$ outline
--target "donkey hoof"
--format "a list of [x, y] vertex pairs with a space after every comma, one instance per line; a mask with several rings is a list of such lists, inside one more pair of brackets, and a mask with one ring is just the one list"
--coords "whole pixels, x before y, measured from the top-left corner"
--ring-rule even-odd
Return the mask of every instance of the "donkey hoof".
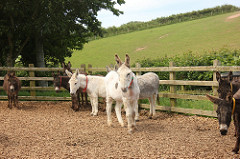
[[129, 129], [128, 132], [128, 134], [132, 134], [133, 133], [133, 129]]
[[110, 128], [112, 126], [112, 122], [110, 121], [107, 122], [107, 123]]
[[238, 151], [240, 150], [233, 149], [232, 152], [234, 154], [238, 154]]
[[148, 119], [152, 119], [152, 116], [148, 116]]

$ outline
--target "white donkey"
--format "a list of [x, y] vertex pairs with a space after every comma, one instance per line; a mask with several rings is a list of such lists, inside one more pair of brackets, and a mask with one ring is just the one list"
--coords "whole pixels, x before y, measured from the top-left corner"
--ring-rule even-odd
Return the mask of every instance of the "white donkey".
[[98, 97], [102, 97], [105, 98], [106, 96], [106, 89], [104, 79], [106, 77], [88, 75], [80, 74], [78, 68], [75, 73], [72, 74], [66, 70], [65, 70], [68, 76], [71, 77], [69, 81], [70, 87], [70, 94], [76, 94], [76, 91], [80, 88], [84, 91], [82, 92], [87, 92], [89, 96], [92, 108], [92, 110], [91, 115], [95, 115], [94, 116], [98, 115]]
[[107, 109], [108, 125], [112, 125], [111, 120], [112, 98], [113, 99], [117, 101], [117, 108], [115, 108], [118, 119], [118, 120], [122, 126], [124, 125], [122, 120], [121, 117], [121, 95], [122, 97], [122, 101], [124, 104], [124, 108], [126, 112], [126, 115], [128, 123], [128, 130], [131, 134], [136, 125], [135, 118], [136, 113], [135, 111], [135, 107], [137, 107], [139, 96], [140, 91], [137, 83], [137, 79], [134, 73], [131, 71], [130, 66], [130, 58], [126, 53], [125, 63], [122, 63], [122, 62], [118, 56], [119, 55], [115, 55], [115, 59], [119, 66], [118, 70], [114, 74], [114, 71], [109, 72], [107, 76], [105, 78], [106, 87], [107, 103]]
[[[159, 79], [158, 75], [152, 72], [148, 72], [143, 75], [137, 76], [137, 80], [138, 84], [140, 90], [139, 99], [148, 99], [150, 103], [150, 109], [149, 118], [152, 118], [156, 113], [155, 109], [156, 107], [156, 102], [157, 100], [159, 104], [159, 90], [158, 92], [159, 86]], [[135, 111], [136, 113], [135, 120], [137, 121], [139, 120], [138, 105], [137, 106]], [[115, 71], [119, 70], [118, 69], [115, 64]], [[107, 70], [110, 71], [110, 69]]]

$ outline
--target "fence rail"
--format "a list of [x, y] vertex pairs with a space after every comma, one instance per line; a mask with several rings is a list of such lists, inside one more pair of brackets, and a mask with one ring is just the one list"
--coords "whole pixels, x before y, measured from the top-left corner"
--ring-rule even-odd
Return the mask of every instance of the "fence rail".
[[[201, 110], [195, 109], [189, 109], [176, 107], [177, 105], [176, 99], [183, 99], [204, 100], [208, 99], [203, 95], [181, 94], [176, 93], [176, 86], [208, 86], [212, 87], [213, 95], [217, 95], [218, 82], [216, 80], [216, 71], [240, 71], [240, 66], [220, 66], [219, 62], [216, 59], [213, 63], [213, 66], [197, 66], [175, 67], [174, 63], [170, 62], [169, 67], [150, 67], [142, 68], [138, 63], [135, 68], [130, 68], [139, 75], [143, 72], [147, 72], [151, 71], [156, 72], [169, 72], [169, 80], [159, 80], [160, 85], [170, 85], [170, 92], [166, 93], [158, 92], [160, 97], [170, 98], [170, 106], [157, 106], [157, 109], [162, 110], [178, 112], [195, 114], [211, 116], [216, 116], [215, 109], [216, 111], [216, 104], [212, 111]], [[44, 68], [34, 67], [33, 65], [29, 65], [29, 67], [0, 67], [0, 71], [25, 71], [29, 73], [29, 77], [19, 77], [20, 80], [30, 81], [30, 87], [22, 87], [22, 90], [30, 90], [32, 96], [20, 96], [19, 99], [24, 100], [60, 100], [58, 101], [67, 100], [71, 100], [71, 97], [58, 97], [36, 96], [34, 91], [38, 90], [42, 90], [49, 91], [55, 89], [52, 87], [35, 87], [35, 81], [41, 81], [39, 80], [48, 81], [52, 81], [54, 77], [35, 77], [35, 72], [42, 71], [52, 71], [50, 72], [62, 71], [62, 68]], [[204, 71], [213, 72], [213, 81], [194, 81], [176, 80], [176, 73], [181, 71]], [[90, 64], [86, 69], [86, 65], [82, 64], [80, 70], [90, 73], [95, 72], [106, 72], [106, 68], [93, 68]], [[145, 108], [149, 108], [149, 105], [141, 104], [141, 107]], [[7, 99], [7, 96], [0, 96], [0, 99]], [[0, 80], [3, 80], [4, 77], [0, 77]], [[4, 90], [1, 86], [0, 90]], [[76, 68], [71, 69], [74, 71]]]

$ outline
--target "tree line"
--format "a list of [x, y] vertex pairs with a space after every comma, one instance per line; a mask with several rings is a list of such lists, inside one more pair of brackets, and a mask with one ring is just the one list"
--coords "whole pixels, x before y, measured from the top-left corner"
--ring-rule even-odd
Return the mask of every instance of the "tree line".
[[[173, 15], [167, 17], [163, 17], [159, 18], [146, 22], [140, 22], [136, 21], [134, 22], [130, 22], [119, 27], [115, 27], [115, 26], [107, 28], [102, 28], [103, 32], [103, 37], [107, 37], [122, 34], [137, 31], [153, 28], [161, 26], [173, 24], [182, 22], [194, 20], [207, 17], [213, 16], [217, 15], [231, 12], [238, 11], [240, 10], [240, 8], [237, 7], [232, 5], [221, 5], [223, 6], [218, 6], [213, 8], [209, 8], [197, 11], [187, 12], [189, 13], [184, 13]], [[92, 37], [92, 39], [100, 38], [102, 37]]]

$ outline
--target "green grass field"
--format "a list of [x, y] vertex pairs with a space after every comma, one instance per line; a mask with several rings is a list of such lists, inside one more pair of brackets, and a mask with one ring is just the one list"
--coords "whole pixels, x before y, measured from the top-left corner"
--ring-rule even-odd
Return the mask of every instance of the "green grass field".
[[218, 50], [222, 48], [236, 49], [240, 49], [240, 17], [229, 20], [226, 18], [232, 15], [238, 14], [239, 12], [225, 14], [181, 23], [169, 25], [147, 30], [134, 32], [92, 41], [85, 45], [83, 50], [74, 52], [71, 58], [66, 58], [66, 61], [71, 61], [73, 67], [75, 68], [80, 67], [81, 64], [91, 64], [95, 67], [104, 67], [112, 63], [114, 64], [114, 54], [118, 54], [123, 60], [126, 53], [130, 55], [132, 65], [138, 59], [162, 57], [165, 56], [170, 56], [181, 55], [187, 52], [191, 51], [195, 54], [202, 54], [207, 53], [213, 50]]

